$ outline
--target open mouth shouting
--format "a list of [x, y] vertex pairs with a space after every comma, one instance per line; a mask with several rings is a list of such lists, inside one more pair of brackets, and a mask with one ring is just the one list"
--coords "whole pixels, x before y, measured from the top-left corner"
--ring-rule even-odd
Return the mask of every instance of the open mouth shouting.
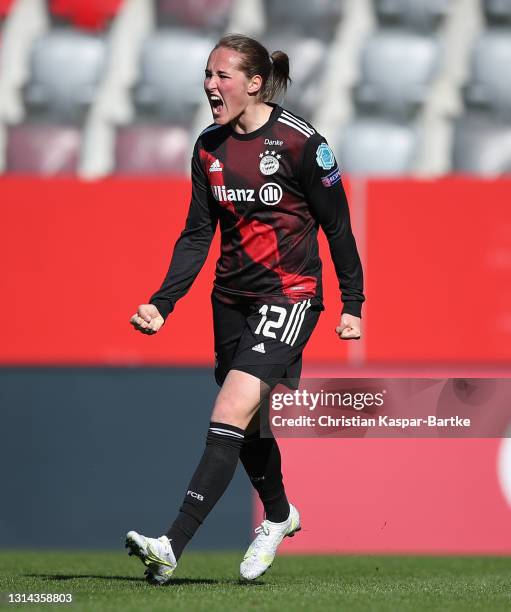
[[221, 97], [214, 94], [213, 94], [209, 96], [209, 102], [211, 105], [211, 109], [213, 112], [213, 117], [217, 117], [221, 114], [224, 107], [224, 103]]
[[224, 106], [223, 101], [218, 95], [212, 94], [210, 96], [209, 94], [209, 99], [213, 115], [214, 119], [215, 118], [219, 117], [222, 113]]

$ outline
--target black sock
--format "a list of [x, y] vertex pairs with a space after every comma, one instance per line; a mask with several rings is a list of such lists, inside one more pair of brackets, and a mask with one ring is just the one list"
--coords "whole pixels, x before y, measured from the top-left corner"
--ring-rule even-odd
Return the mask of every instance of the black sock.
[[244, 430], [228, 424], [211, 422], [206, 439], [206, 447], [199, 464], [191, 480], [178, 516], [170, 528], [166, 535], [172, 542], [172, 548], [177, 560], [181, 555], [183, 550], [222, 495], [233, 477], [237, 464], [244, 437]]
[[278, 445], [274, 437], [261, 439], [259, 431], [254, 434], [246, 436], [240, 454], [240, 458], [249, 477], [263, 504], [265, 512], [265, 518], [273, 522], [283, 522], [289, 517], [289, 504], [285, 493], [281, 469], [281, 457]]

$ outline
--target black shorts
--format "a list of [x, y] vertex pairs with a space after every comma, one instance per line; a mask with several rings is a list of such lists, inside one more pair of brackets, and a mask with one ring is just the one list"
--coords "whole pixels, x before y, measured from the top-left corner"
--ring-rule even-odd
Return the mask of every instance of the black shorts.
[[230, 369], [235, 369], [249, 373], [273, 387], [279, 381], [291, 388], [296, 388], [302, 366], [302, 352], [316, 325], [323, 306], [314, 299], [291, 304], [226, 304], [213, 293], [212, 298], [215, 344], [215, 379], [218, 384], [222, 385]]

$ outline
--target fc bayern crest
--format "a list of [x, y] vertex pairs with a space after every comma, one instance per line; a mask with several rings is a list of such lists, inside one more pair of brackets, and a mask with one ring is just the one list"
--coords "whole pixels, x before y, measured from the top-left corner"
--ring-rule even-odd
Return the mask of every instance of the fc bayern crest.
[[270, 175], [275, 174], [278, 170], [280, 165], [279, 160], [282, 156], [275, 151], [267, 150], [259, 155], [260, 159], [260, 170], [263, 175]]

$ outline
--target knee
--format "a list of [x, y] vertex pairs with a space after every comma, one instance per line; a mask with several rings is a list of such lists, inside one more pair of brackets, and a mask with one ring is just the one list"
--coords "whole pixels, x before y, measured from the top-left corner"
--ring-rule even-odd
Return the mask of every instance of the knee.
[[231, 394], [220, 393], [215, 403], [212, 414], [211, 420], [214, 422], [226, 423], [244, 429], [248, 427], [254, 416], [257, 406], [254, 406]]
[[[245, 413], [246, 411], [241, 408], [234, 398], [227, 396], [217, 397], [213, 410], [212, 420], [216, 422], [228, 423], [237, 426], [245, 428], [248, 423]], [[240, 423], [244, 423], [241, 426]]]
[[251, 375], [231, 369], [218, 395], [213, 409], [212, 420], [216, 422], [224, 422], [245, 429], [248, 425], [258, 408], [261, 400], [260, 393], [260, 381]]

